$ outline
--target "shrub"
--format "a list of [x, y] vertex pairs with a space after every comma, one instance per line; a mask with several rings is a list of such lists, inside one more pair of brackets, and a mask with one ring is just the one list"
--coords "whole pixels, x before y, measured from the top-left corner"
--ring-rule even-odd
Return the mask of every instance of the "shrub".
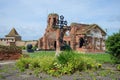
[[120, 72], [120, 65], [119, 63], [116, 67], [118, 71], [119, 70]]
[[35, 52], [37, 48], [37, 46], [34, 46], [32, 48]]
[[120, 30], [118, 33], [114, 33], [111, 37], [110, 35], [106, 41], [106, 47], [108, 51], [112, 56], [113, 58], [111, 59], [114, 59], [116, 63], [120, 63]]
[[16, 64], [19, 69], [23, 71], [26, 69], [30, 69], [35, 71], [33, 72], [37, 75], [40, 72], [45, 72], [53, 76], [57, 76], [66, 74], [70, 74], [74, 73], [74, 72], [79, 70], [80, 71], [84, 70], [97, 69], [101, 67], [101, 64], [96, 63], [96, 61], [95, 60], [88, 57], [78, 56], [79, 55], [73, 52], [67, 51], [63, 52], [57, 57], [54, 57], [49, 55], [48, 57], [47, 53], [45, 57], [45, 54], [43, 57], [43, 54], [41, 58], [41, 56], [29, 58], [22, 58], [19, 60], [18, 60]]
[[67, 44], [65, 42], [63, 46], [61, 46], [61, 50], [64, 51], [71, 51], [72, 50], [70, 46]]
[[6, 46], [0, 45], [0, 53], [7, 54], [13, 54], [18, 53], [22, 53], [22, 50], [18, 47], [13, 45], [11, 46]]
[[0, 45], [0, 60], [15, 60], [21, 57], [22, 52], [21, 48], [20, 48], [16, 46], [6, 46]]
[[39, 62], [40, 68], [40, 70], [43, 71], [47, 72], [51, 67], [54, 61], [54, 57], [46, 56], [43, 57], [39, 59], [40, 63]]
[[70, 59], [71, 61], [73, 57], [74, 59], [74, 54], [75, 56], [74, 52], [70, 51], [65, 51], [63, 52], [58, 56], [57, 57], [58, 62], [61, 64], [66, 64]]
[[16, 68], [17, 66], [21, 72], [25, 71], [25, 69], [29, 69], [29, 65], [32, 61], [32, 59], [30, 58], [22, 58], [18, 60], [16, 64]]
[[32, 57], [32, 60], [29, 64], [29, 69], [33, 70], [37, 68], [40, 68], [40, 64], [39, 66], [40, 61], [39, 58], [35, 58], [34, 60]]
[[51, 68], [51, 64], [53, 63], [54, 58], [53, 57], [49, 57], [45, 56], [43, 57], [29, 58], [23, 57], [16, 62], [16, 66], [21, 70], [19, 71], [25, 71], [25, 69], [29, 69], [37, 71], [35, 70], [38, 69], [39, 69], [39, 72], [42, 71], [48, 72], [46, 71], [50, 69], [48, 68]]
[[24, 50], [27, 48], [24, 46], [20, 46], [21, 49]]
[[52, 65], [53, 65], [49, 71], [47, 72], [50, 74], [54, 76], [56, 76], [66, 74], [70, 74], [74, 73], [74, 72], [79, 70], [79, 71], [92, 69], [96, 69], [101, 68], [101, 64], [95, 63], [97, 62], [93, 59], [86, 57], [76, 55], [74, 52], [70, 52], [66, 51], [68, 52], [64, 52], [59, 55], [56, 59]]

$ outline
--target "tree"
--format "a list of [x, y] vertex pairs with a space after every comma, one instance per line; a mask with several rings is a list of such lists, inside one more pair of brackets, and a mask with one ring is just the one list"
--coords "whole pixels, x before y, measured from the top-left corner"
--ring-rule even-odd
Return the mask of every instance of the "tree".
[[117, 33], [112, 34], [114, 35], [108, 36], [108, 39], [106, 41], [106, 47], [108, 52], [112, 55], [112, 59], [116, 60], [115, 61], [115, 62], [120, 63], [120, 31]]

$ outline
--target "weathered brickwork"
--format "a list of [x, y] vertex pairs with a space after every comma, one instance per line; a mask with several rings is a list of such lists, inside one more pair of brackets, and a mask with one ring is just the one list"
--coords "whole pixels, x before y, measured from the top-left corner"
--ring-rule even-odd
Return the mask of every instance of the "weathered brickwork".
[[[106, 32], [102, 29], [96, 24], [85, 24], [75, 23], [71, 23], [69, 31], [68, 29], [64, 29], [64, 39], [63, 37], [64, 42], [65, 42], [74, 50], [84, 52], [101, 52], [105, 51], [105, 40]], [[61, 45], [58, 41], [60, 37], [60, 31], [57, 27], [56, 25], [57, 23], [58, 18], [59, 20], [59, 15], [57, 14], [50, 14], [48, 15], [47, 24], [47, 28], [46, 28], [44, 36], [38, 40], [38, 48], [41, 49], [49, 50], [52, 49], [59, 49], [60, 44]]]

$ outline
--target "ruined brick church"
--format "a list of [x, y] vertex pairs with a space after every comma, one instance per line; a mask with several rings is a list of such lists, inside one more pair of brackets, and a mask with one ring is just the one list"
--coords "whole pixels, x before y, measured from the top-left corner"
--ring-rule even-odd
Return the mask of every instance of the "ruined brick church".
[[[64, 39], [63, 37], [64, 42], [70, 46], [73, 50], [83, 52], [104, 52], [105, 50], [105, 40], [106, 32], [96, 24], [88, 24], [74, 23], [70, 23], [72, 24], [67, 27], [70, 27], [70, 29], [64, 30]], [[38, 44], [38, 48], [44, 50], [55, 50], [57, 45], [56, 43], [57, 37], [60, 35], [57, 33], [57, 29], [59, 28], [56, 28], [57, 20], [59, 19], [59, 15], [54, 13], [48, 15], [47, 23], [47, 27], [45, 31], [44, 36], [39, 39]]]

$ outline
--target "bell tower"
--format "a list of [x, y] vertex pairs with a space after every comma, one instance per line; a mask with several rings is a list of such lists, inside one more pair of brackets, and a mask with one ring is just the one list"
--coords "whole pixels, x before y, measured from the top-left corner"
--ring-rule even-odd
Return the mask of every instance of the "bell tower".
[[55, 13], [52, 13], [48, 15], [47, 24], [47, 28], [51, 28], [55, 27], [56, 23], [57, 24], [59, 17], [59, 15]]

